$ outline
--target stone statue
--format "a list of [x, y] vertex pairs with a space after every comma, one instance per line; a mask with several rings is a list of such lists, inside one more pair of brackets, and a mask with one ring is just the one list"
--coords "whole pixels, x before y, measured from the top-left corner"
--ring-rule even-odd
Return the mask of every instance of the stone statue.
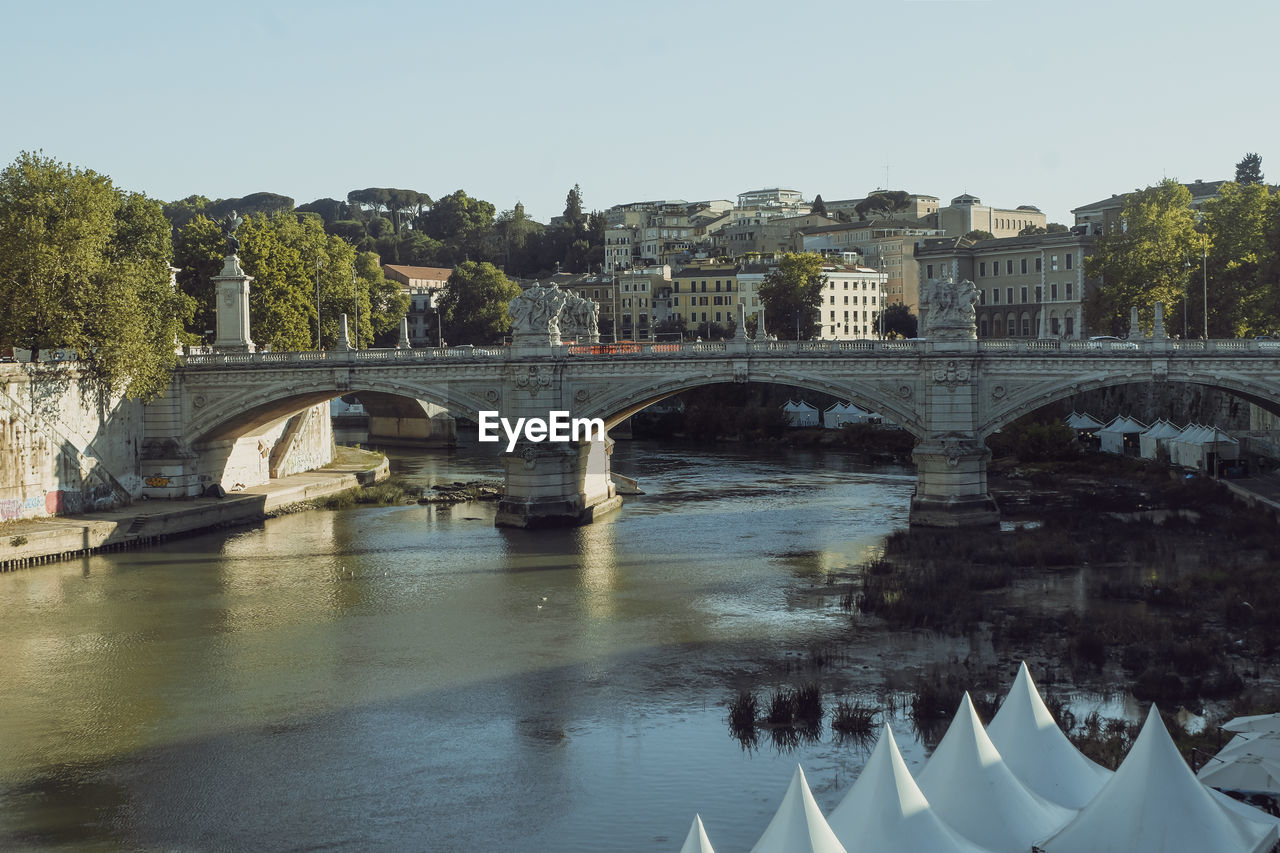
[[939, 339], [976, 339], [976, 314], [975, 305], [980, 301], [978, 291], [973, 282], [967, 280], [957, 283], [949, 275], [942, 279], [930, 279], [922, 289], [920, 297], [924, 327], [922, 336]]
[[243, 218], [238, 216], [234, 209], [228, 216], [223, 218], [220, 223], [225, 241], [226, 247], [226, 254], [229, 256], [237, 255], [240, 247], [240, 243], [236, 235], [238, 228], [243, 223]]
[[559, 289], [558, 284], [547, 285], [535, 284], [511, 301], [507, 310], [513, 321], [513, 341], [543, 346], [560, 344], [562, 335], [561, 322], [564, 321], [565, 333], [589, 335], [593, 341], [598, 341], [598, 305], [593, 301]]

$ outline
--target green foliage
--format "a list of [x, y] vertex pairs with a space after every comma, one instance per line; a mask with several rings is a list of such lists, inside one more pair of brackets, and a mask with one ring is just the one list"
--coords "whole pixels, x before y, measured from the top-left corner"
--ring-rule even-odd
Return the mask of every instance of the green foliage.
[[566, 197], [566, 205], [563, 214], [566, 226], [575, 236], [585, 228], [586, 220], [583, 210], [581, 189], [579, 185], [575, 184]]
[[1038, 462], [1071, 459], [1079, 454], [1075, 431], [1059, 420], [1041, 422], [1029, 417], [1015, 422], [989, 437], [987, 443], [996, 457], [1013, 457], [1022, 462]]
[[1162, 301], [1166, 307], [1166, 323], [1171, 332], [1182, 327], [1181, 317], [1190, 277], [1192, 256], [1199, 254], [1200, 238], [1196, 232], [1189, 191], [1175, 180], [1167, 179], [1159, 184], [1127, 196], [1121, 215], [1123, 226], [1099, 238], [1093, 255], [1086, 260], [1086, 275], [1103, 279], [1103, 286], [1085, 301], [1085, 322], [1088, 327], [1102, 332], [1124, 334], [1131, 306], [1138, 306], [1143, 327], [1150, 328], [1154, 301]]
[[1069, 227], [1061, 223], [1048, 223], [1046, 229], [1046, 233], [1050, 234], [1061, 233], [1065, 233], [1069, 231]]
[[968, 232], [962, 238], [975, 242], [985, 240], [995, 239], [994, 235], [988, 231], [980, 229], [976, 229]]
[[454, 264], [464, 260], [481, 258], [484, 236], [494, 223], [495, 209], [489, 202], [469, 197], [463, 190], [458, 190], [439, 200], [415, 220], [422, 232], [428, 236], [443, 243], [442, 258], [447, 264]]
[[814, 253], [787, 253], [780, 257], [776, 268], [768, 274], [758, 290], [765, 309], [768, 328], [781, 339], [811, 339], [819, 329], [818, 314], [826, 279], [822, 271], [822, 257]]
[[817, 194], [811, 206], [811, 213], [816, 215], [827, 216], [827, 211], [826, 206], [820, 194]]
[[1243, 185], [1261, 185], [1265, 182], [1261, 167], [1261, 156], [1256, 153], [1248, 153], [1236, 166], [1235, 183]]
[[192, 300], [194, 311], [185, 329], [192, 337], [205, 341], [207, 331], [216, 329], [215, 299], [216, 295], [212, 279], [221, 271], [225, 249], [225, 241], [220, 226], [202, 214], [198, 214], [183, 227], [176, 229], [174, 244], [174, 266], [178, 268], [177, 279], [180, 289]]
[[490, 344], [498, 341], [511, 329], [511, 320], [507, 312], [510, 301], [521, 293], [520, 287], [489, 262], [466, 261], [458, 265], [448, 280], [441, 297], [441, 313], [445, 336], [450, 344]]
[[0, 338], [34, 352], [60, 347], [76, 350], [87, 378], [103, 392], [146, 398], [162, 391], [175, 360], [174, 341], [191, 304], [170, 286], [169, 267], [171, 252], [170, 228], [160, 202], [116, 189], [108, 177], [25, 151], [0, 173]]
[[870, 218], [886, 217], [903, 210], [909, 205], [910, 194], [902, 190], [892, 191], [883, 190], [873, 192], [854, 207], [860, 221]]
[[896, 303], [885, 308], [883, 314], [883, 330], [885, 337], [892, 337], [913, 338], [918, 336], [918, 319], [916, 315], [912, 314], [908, 306], [902, 303]]
[[1041, 235], [1047, 233], [1047, 228], [1032, 224], [1033, 225], [1028, 225], [1019, 231], [1019, 236]]
[[[1206, 202], [1203, 207], [1202, 252], [1207, 243], [1207, 263], [1201, 274], [1206, 275], [1210, 337], [1233, 337], [1246, 334], [1265, 333], [1275, 326], [1275, 317], [1268, 312], [1263, 289], [1257, 287], [1263, 255], [1269, 213], [1275, 205], [1269, 191], [1262, 184], [1241, 184], [1227, 182], [1219, 187], [1219, 197]], [[1191, 298], [1189, 322], [1194, 330], [1203, 327], [1205, 292], [1200, 299]], [[1197, 290], [1193, 276], [1192, 294]]]

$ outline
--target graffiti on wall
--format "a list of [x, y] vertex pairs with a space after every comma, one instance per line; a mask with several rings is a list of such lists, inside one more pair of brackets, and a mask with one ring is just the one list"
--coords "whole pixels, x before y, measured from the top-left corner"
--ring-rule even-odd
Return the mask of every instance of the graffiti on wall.
[[168, 487], [170, 480], [168, 477], [155, 476], [157, 477], [147, 477], [144, 482], [147, 487], [153, 487], [157, 488]]

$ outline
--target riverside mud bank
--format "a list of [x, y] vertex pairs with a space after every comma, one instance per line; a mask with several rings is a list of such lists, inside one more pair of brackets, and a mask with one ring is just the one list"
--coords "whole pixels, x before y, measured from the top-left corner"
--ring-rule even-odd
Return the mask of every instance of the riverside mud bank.
[[9, 571], [29, 566], [99, 552], [142, 547], [176, 536], [222, 527], [256, 523], [301, 503], [385, 480], [389, 475], [388, 460], [379, 453], [339, 447], [338, 461], [324, 468], [280, 478], [265, 485], [253, 487], [218, 498], [205, 497], [182, 500], [143, 500], [122, 508], [91, 513], [14, 521], [0, 525], [0, 571]]

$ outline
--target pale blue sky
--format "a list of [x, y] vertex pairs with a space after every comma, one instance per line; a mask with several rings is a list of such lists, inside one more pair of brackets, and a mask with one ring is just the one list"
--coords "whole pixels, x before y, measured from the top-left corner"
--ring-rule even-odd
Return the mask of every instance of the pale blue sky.
[[750, 189], [780, 185], [831, 199], [855, 197], [886, 184], [948, 198], [968, 190], [994, 205], [1037, 204], [1055, 221], [1070, 222], [1070, 208], [1172, 176], [1183, 180], [1229, 178], [1243, 153], [1258, 151], [1271, 182], [1280, 178], [1280, 113], [1273, 105], [1280, 64], [1269, 48], [1280, 25], [1280, 3], [909, 1], [789, 2], [666, 0], [563, 2], [158, 2], [46, 2], [6, 3], [0, 22], [0, 160], [30, 149], [111, 175], [118, 185], [168, 201], [196, 193], [215, 198], [272, 190], [304, 202], [369, 186], [411, 187], [438, 197], [461, 188], [506, 210], [519, 200], [541, 221], [561, 211], [568, 188], [579, 182], [588, 210], [632, 200], [729, 198]]

